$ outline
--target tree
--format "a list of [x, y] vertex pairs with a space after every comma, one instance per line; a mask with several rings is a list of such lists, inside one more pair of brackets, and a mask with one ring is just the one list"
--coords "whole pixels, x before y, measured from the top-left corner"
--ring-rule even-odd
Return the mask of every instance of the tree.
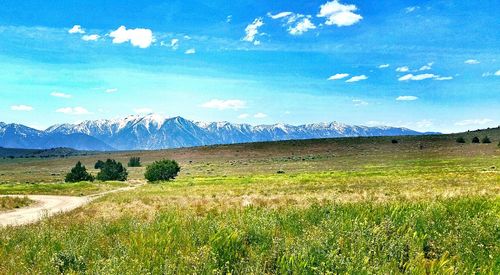
[[149, 182], [168, 181], [176, 177], [180, 171], [180, 167], [178, 163], [174, 160], [160, 160], [162, 161], [157, 161], [147, 167], [146, 170], [145, 177]]
[[456, 140], [457, 143], [466, 143], [465, 139], [462, 137], [458, 137]]
[[69, 182], [71, 183], [85, 181], [93, 181], [94, 177], [90, 174], [87, 171], [80, 161], [78, 161], [74, 168], [71, 169], [70, 173], [67, 174], [65, 178], [65, 182]]
[[393, 144], [397, 144], [399, 142], [397, 141], [399, 140], [393, 139], [391, 141]]
[[491, 143], [491, 141], [488, 136], [486, 136], [482, 139], [482, 143]]
[[472, 142], [473, 143], [480, 143], [480, 141], [478, 137], [473, 137]]
[[102, 169], [103, 165], [104, 167], [104, 162], [102, 160], [98, 160], [95, 165], [94, 168], [97, 169]]
[[122, 164], [123, 163], [118, 162], [115, 160], [108, 159], [104, 164], [101, 169], [101, 170], [97, 175], [97, 179], [101, 181], [123, 181], [127, 180], [128, 174], [128, 173], [126, 169]]
[[140, 157], [131, 157], [128, 163], [128, 167], [141, 167]]

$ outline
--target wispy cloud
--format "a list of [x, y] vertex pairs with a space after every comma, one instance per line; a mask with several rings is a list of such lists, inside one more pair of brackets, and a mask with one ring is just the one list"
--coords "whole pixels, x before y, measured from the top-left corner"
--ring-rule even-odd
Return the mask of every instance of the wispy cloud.
[[128, 29], [124, 26], [120, 26], [118, 29], [110, 33], [109, 36], [113, 39], [113, 43], [118, 44], [124, 43], [129, 41], [133, 46], [141, 48], [146, 48], [150, 47], [155, 40], [153, 33], [150, 29], [139, 28], [133, 29]]
[[100, 36], [96, 34], [93, 34], [89, 35], [83, 35], [81, 39], [85, 41], [97, 41], [100, 37]]
[[455, 125], [460, 126], [481, 125], [484, 125], [494, 121], [492, 119], [484, 118], [482, 119], [469, 119], [456, 122]]
[[407, 72], [409, 71], [409, 67], [405, 66], [400, 67], [396, 68], [396, 71], [399, 72]]
[[79, 25], [74, 25], [69, 31], [68, 29], [68, 33], [73, 34], [84, 34], [85, 32], [85, 30]]
[[13, 105], [12, 107], [11, 105], [11, 110], [16, 111], [31, 111], [35, 109], [31, 106], [27, 105]]
[[267, 13], [267, 16], [273, 19], [279, 19], [287, 17], [293, 14], [293, 12], [286, 11], [284, 12], [280, 12], [276, 14]]
[[240, 119], [245, 119], [249, 117], [250, 115], [246, 113], [242, 114], [241, 114], [237, 117]]
[[337, 0], [332, 0], [334, 1], [327, 2], [320, 7], [320, 11], [317, 15], [317, 17], [326, 18], [325, 25], [335, 25], [339, 27], [345, 26], [349, 26], [358, 23], [363, 17], [359, 14], [355, 13], [357, 9], [356, 5], [351, 4], [347, 5], [342, 4]]
[[268, 115], [264, 113], [258, 112], [260, 113], [255, 114], [254, 117], [254, 118], [258, 118], [259, 119], [268, 117]]
[[356, 82], [368, 79], [369, 78], [365, 75], [360, 75], [358, 76], [354, 76], [347, 80], [345, 81], [348, 83]]
[[333, 75], [328, 78], [328, 80], [337, 80], [345, 78], [349, 76], [349, 74], [345, 73], [338, 73], [334, 75]]
[[390, 67], [390, 64], [382, 64], [377, 67], [380, 69], [386, 68]]
[[246, 108], [246, 102], [241, 100], [236, 99], [224, 100], [217, 99], [213, 99], [209, 101], [202, 104], [201, 107], [205, 108], [223, 110], [229, 109], [236, 110]]
[[263, 19], [261, 18], [257, 18], [245, 28], [245, 37], [242, 39], [245, 41], [251, 42], [255, 45], [261, 44], [260, 43], [260, 41], [256, 39], [256, 37], [259, 33], [259, 28], [263, 26], [264, 24]]
[[415, 81], [419, 81], [427, 79], [435, 78], [438, 77], [437, 75], [433, 74], [420, 74], [416, 75], [410, 74], [408, 74], [403, 76], [398, 79], [400, 81], [408, 81], [410, 80]]
[[408, 6], [410, 7], [406, 7], [405, 10], [406, 13], [411, 13], [418, 10], [419, 9], [421, 8], [418, 6]]
[[86, 115], [91, 114], [88, 110], [82, 107], [63, 107], [65, 108], [60, 108], [56, 110], [56, 112], [65, 114], [70, 115]]
[[418, 99], [418, 97], [414, 96], [400, 96], [395, 99], [398, 101], [413, 101]]
[[191, 48], [187, 50], [186, 49], [185, 54], [189, 55], [194, 54], [196, 53], [196, 49], [195, 48]]
[[473, 65], [477, 64], [481, 64], [480, 63], [478, 60], [474, 59], [469, 59], [463, 62], [466, 64]]
[[67, 94], [59, 92], [52, 92], [50, 95], [54, 97], [65, 98], [70, 98], [73, 97], [69, 94]]
[[353, 102], [355, 106], [363, 106], [368, 105], [368, 102], [358, 99], [355, 99], [351, 101]]
[[454, 80], [453, 79], [453, 77], [452, 76], [448, 76], [444, 77], [445, 76], [438, 76], [440, 77], [436, 77], [435, 80], [440, 81]]
[[110, 89], [106, 89], [105, 92], [108, 93], [114, 93], [118, 91], [118, 89], [116, 88], [108, 88]]
[[420, 68], [418, 71], [420, 71], [431, 70], [434, 63], [433, 62], [429, 62], [431, 63], [428, 63]]

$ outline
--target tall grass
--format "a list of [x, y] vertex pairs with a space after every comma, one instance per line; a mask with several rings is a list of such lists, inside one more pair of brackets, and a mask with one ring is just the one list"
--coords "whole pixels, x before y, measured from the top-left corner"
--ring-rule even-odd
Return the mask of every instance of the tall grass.
[[96, 274], [126, 274], [231, 273], [238, 274], [247, 273], [260, 274], [271, 273], [294, 274], [343, 273], [401, 273], [460, 274], [483, 273], [498, 274], [500, 270], [500, 198], [469, 197], [464, 198], [415, 203], [398, 201], [383, 204], [359, 203], [312, 205], [306, 208], [286, 207], [276, 209], [257, 207], [234, 208], [224, 211], [212, 210], [201, 214], [192, 209], [172, 207], [160, 213], [150, 220], [142, 220], [135, 217], [124, 217], [113, 221], [85, 219], [74, 224], [72, 215], [49, 220], [41, 224], [17, 229], [9, 228], [0, 231], [0, 273], [8, 274], [21, 273], [32, 273], [51, 274], [63, 272], [72, 272]]

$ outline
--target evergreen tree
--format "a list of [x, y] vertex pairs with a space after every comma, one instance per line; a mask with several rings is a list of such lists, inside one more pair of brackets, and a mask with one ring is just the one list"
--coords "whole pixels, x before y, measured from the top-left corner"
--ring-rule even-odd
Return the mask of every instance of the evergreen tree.
[[162, 161], [157, 161], [147, 167], [146, 170], [145, 177], [149, 182], [168, 181], [175, 178], [180, 171], [180, 167], [178, 163], [174, 160], [160, 160]]
[[140, 157], [131, 157], [128, 163], [128, 167], [141, 167]]
[[71, 183], [83, 181], [93, 181], [94, 177], [90, 174], [87, 171], [80, 161], [78, 161], [74, 168], [71, 169], [71, 172], [66, 175], [65, 182], [69, 182]]
[[101, 169], [97, 176], [97, 179], [101, 181], [123, 181], [127, 180], [128, 174], [128, 173], [125, 167], [121, 163], [114, 160], [108, 159], [104, 164]]

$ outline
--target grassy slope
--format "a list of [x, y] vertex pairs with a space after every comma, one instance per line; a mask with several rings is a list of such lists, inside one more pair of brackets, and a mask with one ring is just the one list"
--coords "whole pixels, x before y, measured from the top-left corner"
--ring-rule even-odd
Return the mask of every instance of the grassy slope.
[[26, 197], [0, 197], [0, 211], [3, 211], [10, 210], [18, 208], [25, 207], [33, 203], [33, 201]]
[[[82, 158], [89, 167], [98, 158], [112, 157], [125, 161], [130, 156], [140, 156], [145, 163], [167, 157], [179, 160], [184, 171], [174, 183], [145, 186], [130, 192], [109, 195], [80, 210], [48, 220], [40, 224], [0, 231], [0, 273], [51, 273], [70, 271], [110, 274], [169, 273], [319, 273], [330, 271], [341, 273], [447, 273], [500, 273], [500, 172], [500, 150], [496, 147], [497, 137], [488, 134], [495, 143], [487, 145], [457, 144], [454, 136], [401, 137], [398, 144], [392, 144], [389, 138], [366, 138], [278, 142], [146, 152], [127, 152], [110, 155], [90, 156]], [[66, 170], [80, 158], [0, 163], [0, 179], [5, 182], [61, 179], [49, 173]], [[133, 168], [131, 174], [132, 179], [139, 180], [144, 168]], [[276, 174], [280, 169], [286, 174]]]

